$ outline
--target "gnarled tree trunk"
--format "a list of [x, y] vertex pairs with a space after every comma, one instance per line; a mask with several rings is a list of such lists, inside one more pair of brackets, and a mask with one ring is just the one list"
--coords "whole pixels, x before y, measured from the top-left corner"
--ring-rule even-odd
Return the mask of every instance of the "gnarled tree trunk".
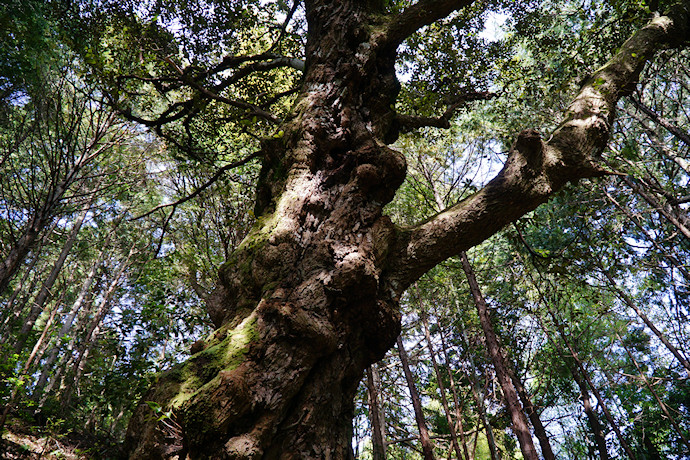
[[208, 308], [217, 329], [202, 351], [163, 375], [144, 398], [172, 411], [158, 421], [150, 407], [142, 402], [130, 422], [126, 444], [132, 458], [226, 458], [339, 459], [352, 457], [351, 440], [354, 394], [365, 369], [380, 358], [395, 342], [400, 330], [399, 297], [410, 284], [437, 263], [475, 245], [541, 203], [569, 181], [603, 174], [595, 160], [606, 144], [615, 103], [654, 51], [672, 36], [674, 21], [659, 17], [622, 48], [614, 60], [588, 80], [559, 129], [546, 143], [533, 130], [520, 135], [503, 171], [480, 192], [417, 227], [400, 229], [381, 213], [405, 178], [405, 156], [387, 146], [397, 138], [398, 127], [411, 119], [395, 114], [394, 107], [399, 87], [394, 68], [397, 46], [414, 31], [473, 1], [421, 0], [399, 14], [384, 15], [383, 2], [306, 0], [308, 35], [304, 78], [292, 116], [282, 124], [274, 138], [262, 142], [263, 163], [257, 191], [256, 225], [220, 271], [220, 280]]

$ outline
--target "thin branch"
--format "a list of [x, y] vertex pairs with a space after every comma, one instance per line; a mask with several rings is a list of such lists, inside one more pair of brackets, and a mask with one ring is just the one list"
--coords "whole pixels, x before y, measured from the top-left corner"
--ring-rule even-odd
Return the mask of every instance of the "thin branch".
[[251, 56], [225, 56], [219, 64], [205, 72], [200, 75], [205, 76], [203, 77], [216, 74], [223, 71], [231, 68], [236, 67], [246, 62], [257, 61], [261, 61], [267, 59], [269, 56], [265, 53], [260, 54]]
[[[289, 67], [300, 71], [304, 71], [304, 61], [300, 59], [287, 57], [269, 53], [250, 57], [226, 57], [223, 61], [226, 65], [219, 65], [215, 69], [192, 77], [191, 67], [181, 68], [168, 55], [162, 59], [180, 76], [175, 80], [194, 89], [202, 96], [208, 99], [218, 101], [249, 112], [245, 116], [258, 116], [274, 124], [280, 121], [277, 117], [259, 106], [240, 100], [234, 100], [218, 93], [224, 89], [255, 72], [266, 71], [282, 67]], [[147, 119], [133, 114], [131, 108], [119, 109], [120, 113], [128, 119], [149, 127], [159, 127], [166, 124], [194, 114], [197, 106], [198, 96], [187, 100], [173, 103], [154, 119]], [[244, 62], [257, 60], [264, 59], [264, 61], [255, 62], [239, 69], [231, 76], [222, 80], [222, 82], [209, 88], [201, 84], [200, 81], [231, 66], [230, 62], [238, 65]], [[169, 77], [164, 77], [156, 82], [171, 81]], [[134, 77], [146, 81], [154, 81], [141, 77]], [[112, 100], [110, 105], [117, 106]]]
[[280, 92], [276, 94], [272, 97], [266, 101], [258, 105], [262, 108], [269, 107], [275, 103], [282, 98], [297, 93], [300, 89], [296, 87], [297, 88], [292, 88], [288, 90]]
[[243, 159], [219, 168], [210, 179], [203, 184], [190, 194], [171, 203], [158, 205], [149, 211], [145, 213], [128, 220], [132, 221], [141, 219], [150, 215], [161, 209], [169, 207], [176, 207], [194, 198], [210, 187], [212, 185], [222, 176], [222, 174], [229, 170], [243, 165], [260, 156], [261, 152], [257, 151], [248, 156]]
[[628, 99], [635, 107], [647, 115], [650, 119], [670, 132], [674, 136], [690, 147], [690, 135], [663, 117], [658, 114], [639, 100], [631, 96]]
[[521, 230], [517, 224], [517, 222], [513, 222], [513, 226], [520, 241], [527, 250], [529, 254], [534, 258], [532, 259], [538, 259], [547, 260], [550, 258], [535, 251], [526, 240], [523, 235]]
[[209, 90], [198, 83], [193, 81], [189, 81], [189, 85], [197, 90], [202, 94], [211, 99], [216, 100], [237, 108], [248, 110], [248, 116], [253, 116], [255, 115], [273, 123], [279, 123], [280, 120], [274, 115], [252, 104], [243, 101], [233, 100], [215, 93]]
[[255, 62], [239, 69], [232, 75], [213, 87], [213, 90], [217, 92], [233, 84], [255, 72], [270, 70], [281, 67], [289, 67], [299, 71], [304, 71], [305, 67], [305, 62], [301, 59], [266, 53], [264, 61]]
[[173, 208], [170, 213], [166, 218], [163, 223], [161, 227], [161, 234], [155, 251], [153, 254], [154, 259], [158, 258], [158, 254], [159, 254], [162, 247], [167, 229], [169, 224], [177, 209], [177, 204], [172, 204]]
[[276, 48], [280, 44], [286, 33], [287, 27], [292, 19], [297, 9], [301, 2], [301, 0], [293, 0], [293, 4], [284, 21], [280, 29], [278, 36], [270, 48], [271, 51]]

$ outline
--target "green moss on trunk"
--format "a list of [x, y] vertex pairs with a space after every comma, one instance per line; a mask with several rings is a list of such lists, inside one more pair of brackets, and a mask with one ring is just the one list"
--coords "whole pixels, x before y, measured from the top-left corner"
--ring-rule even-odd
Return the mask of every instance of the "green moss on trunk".
[[255, 315], [251, 315], [233, 329], [223, 328], [214, 333], [207, 348], [195, 355], [186, 362], [177, 366], [160, 376], [158, 383], [158, 389], [155, 399], [158, 404], [174, 412], [179, 409], [190, 399], [204, 399], [203, 394], [213, 390], [218, 384], [218, 376], [223, 373], [227, 373], [234, 370], [243, 362], [252, 342], [258, 340], [259, 334]]

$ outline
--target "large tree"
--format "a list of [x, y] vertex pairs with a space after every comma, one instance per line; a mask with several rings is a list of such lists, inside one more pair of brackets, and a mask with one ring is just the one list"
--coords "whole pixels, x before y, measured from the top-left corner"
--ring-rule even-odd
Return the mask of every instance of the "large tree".
[[[136, 77], [163, 92], [174, 90], [188, 99], [173, 102], [155, 118], [145, 118], [130, 107], [123, 112], [154, 129], [191, 155], [205, 147], [191, 135], [200, 109], [222, 102], [252, 122], [277, 124], [274, 134], [263, 139], [256, 155], [261, 161], [255, 204], [256, 223], [220, 270], [217, 287], [206, 303], [217, 330], [188, 360], [159, 377], [132, 418], [126, 441], [131, 458], [304, 458], [350, 458], [354, 394], [366, 368], [381, 357], [394, 344], [400, 330], [399, 300], [409, 285], [437, 264], [474, 246], [549, 199], [569, 182], [609, 174], [599, 160], [609, 138], [618, 100], [633, 91], [639, 74], [657, 50], [685, 46], [690, 38], [690, 13], [687, 2], [674, 6], [670, 15], [658, 15], [636, 32], [602, 66], [585, 79], [554, 131], [543, 135], [530, 128], [517, 134], [503, 169], [478, 192], [420, 224], [397, 226], [382, 212], [406, 177], [406, 156], [391, 147], [402, 131], [428, 126], [447, 127], [454, 108], [471, 99], [490, 97], [488, 93], [473, 90], [459, 91], [439, 117], [416, 116], [396, 111], [400, 88], [396, 66], [404, 42], [413, 35], [416, 44], [423, 43], [424, 35], [416, 33], [450, 17], [472, 18], [490, 4], [468, 0], [422, 0], [411, 2], [304, 0], [306, 41], [302, 50], [304, 61], [280, 55], [276, 45], [257, 55], [229, 55], [205, 70], [194, 64], [183, 66], [166, 54], [163, 59], [173, 74]], [[247, 96], [250, 90], [236, 88], [236, 98], [222, 93], [242, 79], [265, 76], [271, 84], [289, 86], [277, 96], [296, 94], [296, 100], [282, 121]], [[283, 67], [302, 71], [299, 80], [274, 72]], [[291, 18], [300, 2], [287, 13]]]

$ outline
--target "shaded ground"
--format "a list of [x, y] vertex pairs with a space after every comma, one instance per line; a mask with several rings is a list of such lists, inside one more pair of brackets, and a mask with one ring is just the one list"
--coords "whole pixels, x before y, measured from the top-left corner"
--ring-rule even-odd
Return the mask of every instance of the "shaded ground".
[[66, 434], [49, 433], [44, 428], [33, 426], [26, 422], [16, 419], [10, 419], [4, 428], [0, 442], [0, 460], [31, 460], [35, 459], [60, 460], [105, 460], [118, 458], [119, 454], [117, 447], [104, 447], [105, 443], [101, 440], [91, 436], [72, 433]]

